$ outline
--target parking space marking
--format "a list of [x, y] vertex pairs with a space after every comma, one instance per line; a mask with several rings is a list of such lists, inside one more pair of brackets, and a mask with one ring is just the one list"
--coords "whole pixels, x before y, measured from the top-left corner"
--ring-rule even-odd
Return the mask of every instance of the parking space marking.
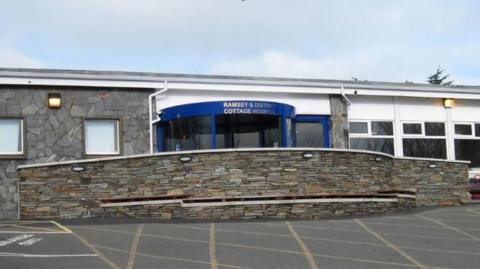
[[108, 258], [85, 239], [76, 233], [72, 231], [71, 230], [71, 234], [80, 241], [86, 246], [90, 249], [101, 259], [109, 266], [113, 269], [120, 269], [120, 267], [114, 263], [114, 262], [109, 259]]
[[0, 241], [0, 247], [6, 246], [13, 243], [27, 239], [33, 237], [33, 234], [23, 234], [6, 240]]
[[[392, 265], [410, 267], [416, 267], [415, 265], [404, 263], [387, 262], [375, 260], [353, 258], [340, 256], [322, 254], [318, 253], [312, 253], [312, 256], [317, 257], [329, 258], [334, 259], [352, 261], [366, 263], [370, 263], [386, 265]], [[288, 253], [292, 254], [303, 255], [303, 253], [299, 251], [295, 251], [278, 249], [261, 247], [238, 244], [216, 242], [216, 246], [223, 246], [243, 248], [258, 250], [263, 250], [272, 252], [283, 253]], [[145, 237], [158, 238], [176, 241], [194, 242], [207, 244], [210, 242], [205, 240], [200, 240], [181, 238], [162, 236], [153, 234], [149, 234], [143, 233], [142, 236]], [[93, 228], [78, 227], [78, 228], [88, 230], [100, 231], [116, 233], [128, 234], [132, 234], [132, 232], [113, 230]], [[217, 265], [221, 267], [226, 267], [222, 263]], [[127, 252], [129, 251], [120, 250], [123, 252]], [[137, 254], [141, 256], [144, 254]], [[92, 245], [96, 247], [98, 245]]]
[[[0, 230], [0, 234], [68, 234], [72, 232], [67, 228], [54, 221], [11, 221], [9, 222], [1, 222], [0, 227], [19, 228], [25, 230]], [[52, 224], [59, 229], [55, 229], [44, 227], [39, 227], [31, 226], [34, 224]]]
[[303, 253], [309, 264], [312, 269], [318, 269], [318, 267], [315, 261], [308, 248], [299, 236], [293, 227], [290, 223], [291, 222], [286, 222], [286, 224], [289, 230], [302, 249]]
[[[137, 252], [136, 255], [137, 256], [147, 257], [157, 259], [163, 260], [167, 260], [183, 262], [191, 263], [200, 264], [210, 265], [210, 262], [207, 262], [198, 260], [194, 260], [183, 258], [164, 256], [154, 255]], [[113, 251], [129, 254], [130, 252], [126, 250], [104, 246], [98, 245], [91, 245], [99, 249], [103, 249]], [[226, 264], [218, 264], [218, 266], [237, 269], [249, 269], [246, 267], [244, 267]]]
[[468, 211], [477, 215], [480, 215], [480, 212], [477, 211], [473, 209], [466, 209], [466, 211]]
[[0, 257], [15, 257], [34, 258], [58, 258], [67, 257], [65, 258], [72, 257], [97, 257], [97, 255], [95, 254], [57, 254], [59, 255], [53, 254], [32, 254], [20, 253], [0, 252]]
[[33, 238], [29, 239], [25, 241], [18, 243], [20, 245], [25, 246], [29, 246], [34, 244], [42, 240], [42, 238]]
[[419, 267], [420, 268], [424, 268], [426, 267], [414, 258], [406, 253], [398, 247], [382, 236], [371, 229], [361, 221], [357, 219], [355, 219], [355, 220], [359, 225], [378, 239], [388, 246], [394, 250], [413, 264]]
[[126, 269], [132, 269], [134, 264], [139, 243], [140, 239], [141, 236], [144, 228], [144, 224], [140, 224], [135, 234], [131, 245], [130, 252], [127, 263]]
[[463, 235], [476, 241], [480, 242], [480, 238], [475, 236], [471, 234], [461, 230], [457, 228], [444, 223], [435, 219], [430, 218], [422, 215], [418, 214], [418, 216], [425, 219], [443, 226], [444, 227], [452, 230]]
[[211, 265], [211, 269], [217, 269], [216, 248], [215, 250], [215, 225], [216, 224], [212, 223], [210, 225], [210, 230], [209, 247], [210, 261]]

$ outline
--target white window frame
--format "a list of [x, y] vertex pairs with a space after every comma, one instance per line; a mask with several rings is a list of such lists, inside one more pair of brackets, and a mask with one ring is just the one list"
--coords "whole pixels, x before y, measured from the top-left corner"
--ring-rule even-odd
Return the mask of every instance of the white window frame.
[[[352, 138], [395, 138], [395, 130], [394, 121], [392, 120], [350, 120], [349, 123], [356, 122], [367, 123], [367, 133], [351, 133], [349, 128], [349, 137]], [[393, 134], [391, 135], [373, 135], [372, 132], [372, 122], [390, 122], [392, 125], [392, 130]]]
[[[466, 139], [476, 139], [474, 138], [480, 139], [480, 137], [476, 137], [475, 130], [475, 124], [479, 124], [478, 123], [470, 122], [453, 122], [453, 138]], [[472, 133], [469, 135], [456, 134], [455, 131], [455, 126], [457, 125], [470, 125], [471, 127]]]
[[[428, 121], [402, 121], [401, 124], [402, 136], [401, 138], [416, 138], [435, 139], [447, 139], [447, 124], [446, 122], [438, 121], [430, 121], [426, 120]], [[425, 123], [443, 123], [444, 127], [445, 135], [441, 136], [427, 136], [425, 130]], [[421, 134], [405, 134], [403, 130], [404, 130], [403, 125], [405, 124], [420, 124], [421, 126]]]
[[0, 152], [0, 156], [11, 156], [9, 157], [16, 156], [24, 156], [25, 154], [25, 134], [24, 119], [20, 117], [0, 117], [0, 120], [19, 120], [20, 122], [20, 143], [21, 151], [15, 152]]
[[[84, 151], [86, 156], [108, 156], [121, 155], [121, 147], [120, 149], [121, 144], [120, 129], [121, 129], [120, 124], [120, 120], [115, 118], [88, 118], [84, 120]], [[116, 144], [116, 149], [118, 149], [114, 152], [88, 152], [87, 129], [88, 120], [89, 121], [116, 121], [116, 135], [117, 139]]]

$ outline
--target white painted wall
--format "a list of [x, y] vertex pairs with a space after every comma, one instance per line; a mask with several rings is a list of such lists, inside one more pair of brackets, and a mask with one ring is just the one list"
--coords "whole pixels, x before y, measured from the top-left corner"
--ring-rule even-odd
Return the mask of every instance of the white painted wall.
[[284, 103], [294, 106], [297, 114], [310, 114], [331, 115], [329, 95], [325, 95], [296, 93], [264, 93], [242, 92], [212, 91], [195, 91], [183, 90], [179, 91], [175, 90], [170, 90], [163, 95], [156, 98], [156, 103], [157, 111], [166, 108], [178, 105], [212, 101], [239, 100], [268, 101]]
[[466, 100], [458, 99], [460, 100], [455, 100], [455, 105], [452, 109], [452, 120], [455, 122], [480, 122], [480, 100]]
[[357, 95], [355, 96], [348, 96], [352, 103], [349, 108], [349, 120], [394, 120], [394, 114], [393, 97], [373, 96], [361, 96]]

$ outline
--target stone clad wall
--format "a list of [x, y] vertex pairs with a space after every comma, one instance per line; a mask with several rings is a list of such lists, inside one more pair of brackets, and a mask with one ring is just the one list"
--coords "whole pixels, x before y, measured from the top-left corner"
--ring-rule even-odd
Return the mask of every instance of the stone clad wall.
[[[17, 218], [17, 188], [18, 176], [16, 172], [16, 166], [27, 163], [38, 163], [79, 159], [84, 158], [82, 125], [85, 118], [97, 118], [106, 117], [119, 118], [123, 127], [123, 155], [147, 153], [149, 144], [148, 133], [148, 95], [152, 92], [140, 89], [104, 89], [73, 87], [7, 86], [0, 86], [0, 117], [23, 117], [25, 121], [26, 133], [26, 158], [10, 159], [0, 156], [0, 218]], [[63, 105], [61, 109], [47, 109], [47, 93], [61, 93]]]
[[[303, 159], [301, 149], [264, 149], [262, 150], [227, 150], [162, 154], [103, 160], [20, 168], [20, 205], [21, 217], [28, 219], [33, 218], [80, 217], [85, 214], [101, 215], [103, 211], [100, 207], [100, 199], [185, 194], [194, 197], [228, 197], [296, 194], [341, 193], [374, 193], [378, 191], [403, 190], [417, 191], [420, 195], [417, 200], [417, 205], [457, 204], [469, 197], [466, 186], [468, 179], [466, 175], [468, 168], [466, 163], [437, 161], [438, 168], [432, 169], [426, 166], [433, 161], [390, 158], [385, 155], [355, 151], [323, 150], [312, 150], [314, 157], [310, 159]], [[80, 165], [86, 169], [82, 172], [74, 172], [70, 169], [75, 165]], [[191, 156], [193, 161], [184, 163], [179, 160], [180, 156]]]

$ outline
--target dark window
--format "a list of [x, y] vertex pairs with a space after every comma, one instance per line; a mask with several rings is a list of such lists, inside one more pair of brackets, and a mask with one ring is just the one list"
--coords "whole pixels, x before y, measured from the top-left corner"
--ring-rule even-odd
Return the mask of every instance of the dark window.
[[368, 134], [368, 126], [367, 122], [351, 122], [350, 121], [349, 126], [350, 133], [355, 134]]
[[421, 135], [422, 134], [422, 130], [421, 123], [403, 123], [403, 132], [404, 134], [408, 134]]
[[372, 121], [371, 124], [372, 131], [372, 135], [393, 135], [393, 126], [392, 122], [374, 121]]
[[480, 167], [480, 140], [462, 139], [455, 139], [455, 159], [458, 160], [464, 160], [471, 161], [470, 167]]
[[166, 141], [167, 151], [193, 150], [198, 149], [211, 149], [211, 116], [202, 117], [184, 118], [170, 121], [166, 129]]
[[430, 122], [426, 122], [425, 125], [425, 135], [428, 136], [445, 136], [445, 124], [443, 123]]
[[323, 124], [316, 122], [296, 122], [296, 147], [325, 147], [323, 142], [324, 138], [323, 133]]
[[446, 159], [446, 139], [424, 139], [418, 139], [403, 139], [403, 146], [404, 156], [411, 157], [431, 158], [442, 159]]
[[232, 148], [263, 147], [277, 147], [281, 145], [280, 118], [276, 116], [264, 115], [245, 115], [240, 114], [236, 115], [216, 115], [217, 144], [217, 148]]
[[480, 137], [480, 124], [475, 124], [475, 136]]
[[350, 148], [353, 149], [367, 150], [381, 152], [389, 154], [394, 155], [394, 145], [393, 138], [351, 138], [350, 141]]
[[458, 135], [472, 135], [472, 126], [469, 124], [455, 124], [454, 130], [455, 128], [455, 134]]

